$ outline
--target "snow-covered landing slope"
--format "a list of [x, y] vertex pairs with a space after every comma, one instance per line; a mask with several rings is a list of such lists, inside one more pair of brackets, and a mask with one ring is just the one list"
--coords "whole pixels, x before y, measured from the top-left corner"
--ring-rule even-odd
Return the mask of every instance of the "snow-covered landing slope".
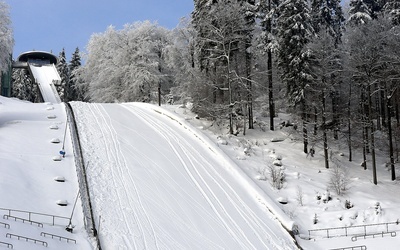
[[199, 135], [185, 128], [188, 124], [178, 123], [174, 118], [155, 111], [154, 106], [140, 103], [118, 104], [90, 104], [75, 102], [72, 106], [76, 116], [83, 152], [87, 166], [87, 171], [95, 215], [100, 222], [99, 234], [103, 249], [297, 249], [289, 235], [273, 217], [271, 213], [257, 201], [256, 195], [244, 187], [240, 176], [233, 170], [236, 166], [227, 164], [224, 156], [214, 151], [199, 139]]

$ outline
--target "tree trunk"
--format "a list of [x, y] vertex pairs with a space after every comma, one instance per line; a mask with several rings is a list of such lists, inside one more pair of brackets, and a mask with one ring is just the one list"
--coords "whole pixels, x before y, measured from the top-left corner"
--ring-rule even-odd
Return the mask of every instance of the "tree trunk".
[[[275, 106], [274, 100], [273, 89], [273, 84], [272, 63], [272, 53], [271, 48], [268, 48], [267, 55], [267, 71], [268, 87], [269, 103], [270, 123], [270, 130], [273, 131], [274, 129]], [[271, 20], [269, 17], [267, 25], [267, 36], [268, 38], [267, 43], [269, 46], [271, 42], [270, 35], [272, 32], [272, 27]], [[271, 6], [271, 0], [268, 0], [268, 10], [270, 13], [272, 9]]]
[[390, 161], [391, 175], [391, 179], [392, 181], [396, 180], [395, 168], [394, 161], [393, 142], [392, 133], [391, 114], [391, 96], [389, 97], [387, 92], [388, 92], [387, 86], [385, 89], [386, 96], [388, 96], [388, 97], [386, 101], [387, 121], [388, 134], [389, 140], [389, 155]]
[[323, 136], [323, 144], [324, 150], [325, 168], [329, 169], [329, 161], [328, 148], [327, 137], [326, 118], [326, 102], [325, 91], [322, 91], [322, 97], [321, 95], [322, 105], [322, 118]]
[[[317, 114], [318, 112], [317, 107], [314, 107], [314, 128], [313, 135], [316, 136], [317, 136], [318, 124], [318, 114]], [[325, 97], [322, 98], [324, 98], [323, 103], [324, 106], [325, 104]], [[324, 125], [325, 127], [326, 119], [324, 124], [323, 122], [323, 127]]]
[[372, 104], [371, 91], [371, 87], [369, 83], [367, 87], [368, 103], [368, 123], [370, 126], [370, 136], [371, 150], [372, 162], [373, 178], [373, 182], [376, 186], [377, 184], [377, 175], [376, 168], [375, 149], [375, 143], [374, 134], [375, 130], [374, 129], [374, 125], [372, 117]]
[[308, 138], [307, 123], [306, 118], [307, 120], [306, 113], [306, 108], [305, 99], [302, 99], [301, 110], [302, 108], [302, 123], [303, 141], [304, 147], [303, 149], [305, 154], [308, 154]]
[[349, 91], [348, 108], [347, 107], [348, 115], [348, 140], [349, 158], [350, 163], [352, 160], [352, 139], [351, 122], [351, 97], [352, 91], [351, 84], [349, 84]]
[[246, 47], [246, 72], [247, 90], [247, 99], [248, 117], [249, 129], [254, 129], [253, 109], [253, 105], [252, 100], [253, 100], [252, 93], [251, 71], [251, 53], [248, 53]]

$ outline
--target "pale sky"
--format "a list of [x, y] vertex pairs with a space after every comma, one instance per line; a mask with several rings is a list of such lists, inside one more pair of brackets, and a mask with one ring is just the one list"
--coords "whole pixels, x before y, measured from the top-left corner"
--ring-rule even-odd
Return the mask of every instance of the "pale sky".
[[181, 17], [188, 16], [194, 9], [193, 0], [78, 0], [4, 0], [10, 7], [10, 11], [14, 33], [15, 43], [13, 57], [17, 58], [19, 54], [32, 50], [39, 50], [51, 52], [58, 56], [60, 51], [65, 48], [68, 61], [77, 46], [83, 52], [91, 36], [94, 33], [104, 32], [109, 25], [113, 25], [118, 29], [122, 29], [124, 24], [147, 20], [155, 21], [162, 26], [171, 29], [177, 26]]

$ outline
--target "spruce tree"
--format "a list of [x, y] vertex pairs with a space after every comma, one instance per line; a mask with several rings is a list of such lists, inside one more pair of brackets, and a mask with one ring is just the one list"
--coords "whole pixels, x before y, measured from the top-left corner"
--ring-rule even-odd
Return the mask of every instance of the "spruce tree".
[[86, 92], [83, 88], [79, 88], [78, 78], [76, 76], [77, 71], [81, 66], [81, 60], [79, 48], [77, 47], [72, 55], [69, 65], [69, 69], [70, 75], [66, 90], [67, 94], [68, 101], [78, 100], [79, 101], [84, 101], [85, 99], [85, 92]]
[[278, 31], [277, 34], [280, 45], [278, 56], [278, 65], [282, 72], [281, 77], [287, 88], [287, 96], [291, 104], [295, 106], [300, 106], [303, 126], [303, 132], [304, 152], [308, 154], [308, 140], [306, 114], [306, 87], [313, 79], [311, 67], [310, 54], [306, 47], [313, 33], [313, 29], [310, 22], [310, 12], [306, 0], [287, 0], [278, 7], [279, 16], [277, 20]]
[[68, 66], [66, 60], [65, 51], [64, 47], [61, 52], [59, 54], [59, 61], [56, 66], [56, 67], [61, 79], [61, 81], [60, 83], [56, 83], [56, 86], [55, 86], [60, 97], [62, 101], [66, 101], [66, 93], [65, 89], [68, 81], [69, 75]]
[[378, 18], [378, 16], [386, 2], [386, 0], [350, 0], [349, 6], [350, 6], [349, 12], [349, 16], [348, 20], [351, 25], [355, 25], [364, 24], [370, 20]]
[[334, 38], [335, 44], [338, 44], [341, 40], [342, 35], [344, 28], [344, 20], [345, 22], [344, 14], [342, 8], [340, 4], [341, 0], [312, 0], [311, 9], [311, 14], [314, 32], [317, 33], [322, 29], [323, 29]]
[[397, 0], [388, 0], [386, 4], [384, 5], [383, 9], [386, 14], [390, 17], [393, 25], [400, 25], [400, 2]]
[[25, 69], [14, 69], [12, 75], [12, 83], [11, 96], [17, 98], [21, 100], [25, 100], [27, 101], [34, 102], [38, 99], [37, 90], [37, 85], [33, 85], [33, 83], [31, 79], [27, 70]]
[[[332, 49], [337, 49], [339, 44], [341, 43], [341, 39], [344, 28], [344, 23], [345, 19], [343, 13], [340, 3], [340, 0], [313, 0], [311, 6], [311, 12], [313, 28], [317, 35], [313, 38], [318, 40], [321, 36], [327, 39], [331, 38], [333, 42], [334, 48]], [[328, 76], [324, 76], [326, 82], [331, 85], [329, 93], [331, 98], [332, 106], [332, 124], [334, 127], [334, 138], [338, 140], [339, 114], [339, 103], [340, 95], [339, 90], [341, 89], [339, 75], [339, 67]], [[340, 64], [333, 62], [333, 65], [340, 67]], [[325, 32], [330, 35], [327, 37], [321, 32]], [[331, 58], [332, 61], [337, 61], [339, 58]], [[320, 64], [317, 60], [315, 64]]]
[[272, 65], [273, 59], [273, 53], [274, 47], [277, 48], [278, 44], [275, 38], [276, 30], [276, 22], [277, 14], [276, 10], [279, 5], [279, 0], [261, 0], [259, 4], [259, 15], [261, 22], [260, 21], [262, 32], [262, 42], [264, 46], [264, 49], [267, 55], [267, 70], [268, 92], [269, 105], [270, 125], [270, 130], [274, 130], [275, 104], [274, 100], [273, 83], [273, 69]]
[[254, 129], [253, 114], [253, 107], [252, 78], [251, 80], [252, 72], [252, 62], [253, 56], [251, 51], [253, 36], [253, 31], [255, 27], [255, 21], [256, 13], [255, 0], [240, 0], [239, 3], [241, 4], [244, 17], [245, 21], [245, 26], [243, 30], [244, 42], [245, 66], [246, 95], [246, 99], [248, 112], [248, 129]]

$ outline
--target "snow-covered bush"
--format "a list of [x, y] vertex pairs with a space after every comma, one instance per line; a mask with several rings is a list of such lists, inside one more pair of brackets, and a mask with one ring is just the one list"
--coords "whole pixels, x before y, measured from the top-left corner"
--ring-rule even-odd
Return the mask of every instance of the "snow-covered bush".
[[378, 215], [382, 213], [382, 209], [380, 203], [381, 202], [376, 202], [375, 205], [375, 214]]
[[330, 194], [329, 190], [326, 190], [326, 193], [325, 191], [321, 198], [324, 203], [326, 203], [330, 201], [331, 200], [332, 200], [331, 194]]
[[336, 192], [337, 195], [341, 195], [346, 191], [348, 190], [348, 187], [350, 180], [349, 174], [347, 169], [337, 164], [335, 164], [331, 170], [330, 174], [329, 185], [328, 187], [332, 189]]
[[315, 212], [313, 219], [313, 224], [317, 224], [318, 222], [318, 218], [316, 213]]
[[268, 166], [269, 172], [270, 181], [272, 186], [278, 190], [282, 188], [285, 180], [285, 177], [284, 168], [278, 167], [272, 164]]
[[304, 195], [303, 192], [302, 188], [299, 186], [297, 186], [296, 197], [296, 199], [299, 205], [302, 206], [303, 206]]
[[354, 206], [351, 202], [350, 200], [346, 200], [345, 203], [345, 208], [348, 209], [352, 208]]
[[267, 179], [266, 172], [266, 167], [262, 167], [258, 169], [258, 174], [256, 178], [259, 180], [264, 181], [268, 180]]

